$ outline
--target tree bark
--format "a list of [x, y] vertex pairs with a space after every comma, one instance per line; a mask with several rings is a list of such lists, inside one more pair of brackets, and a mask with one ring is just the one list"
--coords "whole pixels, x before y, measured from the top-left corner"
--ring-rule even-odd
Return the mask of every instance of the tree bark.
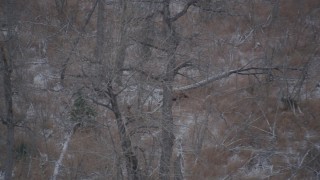
[[59, 172], [60, 166], [61, 166], [65, 155], [67, 151], [68, 146], [72, 136], [76, 131], [76, 130], [80, 125], [80, 123], [77, 123], [73, 125], [70, 132], [68, 132], [65, 136], [65, 142], [63, 143], [63, 147], [60, 154], [59, 159], [56, 161], [53, 173], [51, 180], [56, 180], [59, 174]]
[[[142, 39], [142, 41], [151, 44], [153, 43], [154, 29], [154, 24], [151, 19], [152, 18], [147, 18], [143, 24], [142, 22], [142, 29], [140, 33], [139, 39]], [[142, 112], [144, 101], [143, 103], [144, 95], [143, 90], [146, 82], [145, 81], [145, 77], [143, 74], [139, 74], [138, 81], [139, 81], [138, 85], [137, 96], [137, 108], [139, 113], [142, 114]], [[148, 62], [151, 58], [152, 54], [152, 50], [148, 46], [142, 45], [139, 50], [140, 58], [141, 56], [142, 61], [140, 61], [137, 67], [138, 68], [144, 69], [143, 64]], [[151, 10], [151, 8], [149, 9], [148, 7], [148, 10]], [[143, 10], [145, 9], [140, 9]]]
[[7, 129], [7, 136], [6, 143], [7, 156], [5, 165], [6, 169], [5, 174], [5, 178], [6, 180], [10, 180], [12, 178], [13, 162], [14, 156], [13, 152], [14, 138], [14, 130], [13, 109], [12, 94], [12, 90], [11, 73], [12, 75], [11, 59], [8, 52], [6, 47], [3, 44], [1, 47], [1, 56], [3, 64], [4, 69], [3, 80], [6, 110], [6, 117], [3, 123], [6, 125]]
[[160, 166], [159, 175], [160, 179], [165, 180], [170, 180], [170, 169], [171, 159], [173, 148], [175, 138], [173, 129], [174, 125], [173, 121], [172, 108], [173, 85], [175, 76], [177, 72], [176, 58], [175, 56], [176, 50], [180, 42], [180, 38], [176, 31], [173, 23], [185, 14], [190, 6], [197, 2], [197, 0], [189, 0], [182, 10], [176, 14], [172, 18], [170, 11], [170, 0], [163, 0], [163, 20], [166, 26], [167, 30], [167, 47], [166, 51], [168, 55], [168, 62], [162, 87], [163, 91], [163, 98], [162, 119], [161, 126], [162, 130], [161, 139], [161, 147]]
[[96, 45], [96, 58], [97, 62], [101, 64], [101, 63], [104, 59], [105, 35], [106, 26], [105, 17], [105, 13], [104, 0], [98, 0], [98, 9], [97, 24], [97, 28]]
[[[131, 141], [125, 128], [125, 123], [118, 105], [117, 95], [113, 91], [113, 79], [121, 78], [121, 75], [118, 74], [118, 72], [115, 73], [111, 72], [107, 72], [108, 74], [106, 82], [107, 82], [107, 93], [110, 99], [111, 109], [115, 116], [121, 143], [121, 147], [125, 158], [126, 163], [127, 175], [129, 180], [139, 180], [138, 171], [138, 160], [132, 149]], [[96, 55], [96, 58], [100, 66], [104, 65], [103, 61], [107, 62], [107, 66], [112, 67], [118, 68], [119, 62], [114, 66], [112, 66], [112, 63], [106, 59], [104, 54], [106, 50], [105, 31], [106, 30], [105, 15], [104, 0], [99, 0], [98, 8], [97, 27]], [[124, 29], [124, 24], [121, 24], [122, 27], [120, 31], [121, 37], [125, 36]], [[124, 61], [124, 55], [122, 55], [115, 60]], [[123, 49], [117, 52], [117, 56], [120, 54], [118, 53], [124, 54]], [[124, 39], [121, 39], [121, 44], [119, 45], [124, 47]], [[126, 1], [124, 1], [123, 10], [125, 12], [126, 5]], [[108, 68], [109, 71], [112, 71], [112, 68]], [[104, 73], [103, 71], [98, 73]], [[105, 77], [100, 76], [104, 79]], [[122, 15], [125, 16], [125, 14]]]
[[6, 0], [4, 6], [5, 10], [5, 14], [7, 26], [7, 31], [8, 29], [7, 35], [3, 44], [0, 44], [1, 51], [0, 54], [3, 65], [4, 70], [3, 71], [3, 84], [5, 99], [6, 116], [3, 122], [7, 128], [7, 132], [6, 147], [7, 155], [5, 165], [5, 180], [12, 180], [12, 174], [14, 163], [14, 132], [15, 123], [13, 117], [13, 102], [12, 95], [13, 97], [12, 88], [12, 84], [11, 80], [12, 76], [12, 59], [14, 51], [13, 49], [16, 37], [15, 28], [17, 21], [16, 0]]
[[126, 162], [126, 167], [128, 175], [128, 179], [131, 180], [137, 180], [139, 179], [138, 168], [138, 160], [134, 152], [133, 153], [132, 144], [130, 138], [125, 127], [125, 123], [123, 120], [122, 115], [119, 108], [116, 94], [114, 94], [111, 85], [108, 88], [108, 93], [110, 97], [111, 105], [112, 110], [115, 116], [120, 138], [122, 151], [123, 151]]
[[176, 159], [174, 163], [174, 180], [181, 180], [185, 179], [183, 178], [182, 165], [182, 160], [183, 162], [182, 156], [183, 155], [179, 154]]
[[165, 180], [171, 179], [170, 178], [170, 162], [175, 138], [173, 132], [173, 127], [172, 106], [172, 82], [171, 80], [163, 83], [163, 101], [162, 116], [161, 129], [162, 127], [161, 142], [161, 148], [160, 165], [160, 169], [159, 173], [160, 179]]
[[116, 78], [115, 82], [120, 86], [122, 85], [122, 79], [121, 81], [122, 72], [121, 70], [124, 64], [125, 59], [125, 55], [127, 46], [127, 16], [128, 18], [127, 11], [127, 1], [125, 0], [120, 0], [121, 7], [120, 22], [120, 26], [119, 39], [117, 43], [117, 52], [115, 62], [116, 60]]
[[159, 176], [161, 180], [170, 180], [170, 164], [173, 148], [174, 142], [175, 136], [174, 138], [173, 127], [172, 104], [173, 84], [175, 73], [176, 62], [175, 55], [176, 49], [179, 43], [175, 30], [170, 19], [170, 9], [169, 11], [170, 0], [165, 0], [164, 2], [163, 17], [168, 29], [168, 59], [168, 63], [166, 69], [164, 81], [162, 86], [163, 92], [163, 100], [162, 117], [161, 126], [162, 130], [161, 139], [161, 148], [160, 165]]

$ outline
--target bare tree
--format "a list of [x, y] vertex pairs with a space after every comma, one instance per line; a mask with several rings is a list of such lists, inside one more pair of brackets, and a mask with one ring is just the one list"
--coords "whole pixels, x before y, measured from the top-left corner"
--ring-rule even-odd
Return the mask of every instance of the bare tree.
[[173, 84], [175, 76], [177, 71], [176, 58], [176, 51], [180, 41], [179, 36], [176, 31], [175, 27], [173, 23], [175, 21], [185, 14], [190, 6], [196, 2], [195, 0], [189, 1], [185, 6], [182, 11], [173, 16], [170, 10], [170, 0], [165, 0], [163, 3], [163, 20], [165, 24], [166, 28], [167, 49], [166, 49], [168, 61], [166, 67], [165, 73], [162, 84], [163, 94], [162, 120], [161, 123], [161, 155], [160, 160], [159, 175], [160, 179], [166, 180], [170, 179], [170, 165], [172, 154], [175, 137], [174, 136], [174, 127], [172, 111], [173, 103], [172, 99], [173, 93]]
[[4, 91], [6, 108], [6, 115], [5, 119], [2, 119], [2, 122], [6, 125], [7, 129], [7, 158], [5, 166], [6, 166], [6, 170], [5, 179], [11, 179], [13, 167], [13, 162], [14, 158], [13, 153], [14, 153], [13, 149], [14, 139], [14, 131], [15, 123], [13, 117], [13, 110], [12, 93], [11, 74], [12, 72], [11, 59], [8, 53], [7, 47], [4, 47], [2, 44], [1, 49], [1, 57], [4, 69], [3, 82]]
[[7, 157], [5, 165], [6, 169], [5, 174], [5, 179], [8, 180], [12, 179], [12, 174], [14, 162], [14, 149], [13, 151], [14, 143], [14, 130], [16, 123], [14, 119], [13, 112], [13, 97], [12, 82], [13, 62], [16, 44], [16, 36], [15, 31], [17, 20], [16, 2], [13, 0], [6, 0], [5, 3], [5, 15], [7, 27], [7, 33], [5, 39], [1, 41], [0, 48], [1, 63], [3, 68], [3, 84], [5, 100], [5, 110], [6, 108], [5, 116], [2, 120], [3, 124], [5, 124], [7, 128], [7, 152]]
[[[126, 168], [128, 179], [133, 180], [139, 179], [138, 170], [138, 159], [133, 151], [132, 144], [131, 140], [125, 126], [125, 121], [119, 106], [118, 99], [118, 94], [115, 87], [115, 82], [121, 84], [120, 79], [123, 73], [119, 73], [119, 66], [122, 66], [124, 59], [124, 54], [126, 46], [124, 40], [125, 32], [125, 17], [126, 1], [123, 1], [122, 8], [120, 35], [120, 46], [116, 54], [116, 65], [112, 65], [112, 59], [107, 59], [104, 52], [106, 48], [111, 48], [111, 41], [107, 41], [110, 44], [104, 43], [106, 42], [105, 36], [106, 24], [105, 13], [106, 9], [104, 6], [105, 0], [99, 0], [98, 5], [97, 36], [96, 57], [98, 61], [98, 67], [101, 71], [97, 73], [101, 73], [100, 79], [105, 83], [105, 89], [100, 89], [101, 85], [98, 85], [93, 89], [103, 96], [103, 98], [107, 100], [109, 104], [103, 104], [98, 101], [94, 100], [94, 102], [107, 108], [112, 111], [115, 117], [119, 135], [120, 139], [120, 143], [122, 150], [123, 155], [125, 159]], [[108, 71], [105, 77], [104, 73], [103, 66], [107, 66]], [[110, 37], [110, 33], [106, 36]]]
[[[32, 178], [41, 172], [41, 178], [59, 179], [71, 176], [75, 178], [122, 179], [153, 179], [216, 178], [220, 177], [246, 179], [250, 175], [263, 172], [266, 177], [274, 176], [281, 179], [298, 178], [297, 174], [319, 174], [318, 152], [316, 146], [318, 134], [317, 121], [319, 103], [310, 97], [319, 97], [319, 18], [319, 3], [314, 0], [304, 2], [274, 1], [151, 0], [112, 0], [80, 1], [76, 0], [30, 1], [17, 24], [15, 0], [6, 0], [3, 6], [6, 11], [0, 11], [4, 18], [0, 36], [0, 54], [1, 100], [0, 117], [2, 134], [7, 133], [6, 162], [0, 164], [5, 166], [7, 180], [13, 173]], [[84, 127], [82, 117], [93, 113], [80, 108], [72, 113], [68, 111], [75, 89], [84, 90], [79, 101], [86, 100], [94, 103], [97, 114], [90, 122], [94, 127]], [[15, 148], [14, 143], [19, 146], [19, 137], [24, 134], [17, 126], [44, 137], [32, 139], [26, 136], [36, 151], [30, 156], [28, 161], [14, 158]], [[44, 112], [45, 116], [30, 115], [25, 121], [18, 121], [21, 103], [35, 114]], [[64, 121], [67, 113], [75, 115], [75, 125]], [[47, 53], [38, 53], [43, 39], [45, 40]], [[67, 125], [71, 125], [65, 136], [61, 135]], [[77, 149], [90, 143], [92, 149]], [[57, 159], [54, 167], [50, 164], [52, 158]], [[26, 85], [16, 81], [21, 76]], [[57, 8], [47, 12], [41, 11], [51, 7]], [[33, 28], [42, 34], [30, 33]], [[49, 124], [39, 123], [40, 117]], [[39, 70], [48, 77], [39, 76]], [[295, 115], [295, 109], [304, 112]], [[93, 139], [82, 140], [86, 135]], [[40, 157], [45, 157], [46, 167]], [[292, 129], [297, 124], [301, 127]], [[44, 133], [50, 132], [50, 137]], [[81, 147], [78, 141], [81, 137]], [[97, 165], [89, 167], [91, 163]]]

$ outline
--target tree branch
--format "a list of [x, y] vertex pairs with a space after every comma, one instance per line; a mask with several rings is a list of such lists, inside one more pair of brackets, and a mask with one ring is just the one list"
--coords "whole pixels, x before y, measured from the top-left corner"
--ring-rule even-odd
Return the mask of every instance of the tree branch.
[[128, 68], [122, 68], [121, 71], [135, 71], [146, 77], [151, 79], [157, 81], [161, 80], [162, 78], [161, 76], [157, 76], [153, 75], [149, 72], [144, 71], [138, 68], [130, 67], [126, 67]]
[[184, 62], [175, 67], [174, 70], [175, 75], [178, 74], [178, 71], [183, 68], [193, 66], [193, 64], [189, 61], [185, 61], [187, 62]]
[[85, 31], [86, 26], [89, 24], [90, 20], [95, 9], [99, 1], [100, 0], [96, 0], [92, 9], [89, 13], [84, 25], [83, 26], [81, 29], [80, 33], [73, 43], [72, 45], [72, 49], [71, 49], [70, 53], [65, 61], [62, 65], [62, 68], [60, 77], [61, 81], [64, 80], [65, 76], [65, 71], [66, 73], [67, 66], [70, 60], [72, 55], [76, 49], [78, 45], [79, 41], [80, 43], [80, 38], [81, 38]]
[[[188, 85], [181, 87], [177, 87], [172, 90], [175, 91], [184, 91], [193, 89], [197, 88], [202, 87], [212, 82], [226, 78], [233, 74], [246, 75], [247, 75], [268, 74], [268, 70], [274, 70], [281, 71], [281, 69], [284, 69], [297, 71], [301, 71], [301, 69], [297, 68], [289, 68], [271, 67], [261, 68], [257, 67], [243, 68], [244, 67], [237, 69], [222, 73], [218, 75], [215, 75], [201, 81], [197, 82], [193, 84]], [[252, 70], [259, 70], [262, 72], [249, 72]]]
[[233, 71], [225, 72], [224, 73], [214, 76], [213, 76], [203, 80], [190, 85], [185, 86], [172, 89], [174, 90], [172, 91], [182, 91], [189, 90], [201, 87], [206, 85], [212, 82], [225, 78], [229, 76], [238, 70], [231, 70]]
[[132, 37], [129, 38], [134, 41], [135, 42], [136, 42], [140, 44], [148, 47], [151, 48], [161, 51], [166, 52], [168, 52], [168, 50], [166, 49], [155, 45], [147, 42], [140, 41]]
[[169, 19], [172, 23], [173, 22], [175, 21], [185, 14], [191, 5], [196, 4], [194, 3], [198, 2], [198, 0], [191, 0], [184, 6], [183, 10], [182, 10], [174, 16]]
[[96, 104], [104, 107], [110, 110], [112, 110], [112, 106], [111, 108], [110, 103], [109, 104], [105, 104], [96, 100], [92, 98], [89, 98], [93, 101], [92, 102]]

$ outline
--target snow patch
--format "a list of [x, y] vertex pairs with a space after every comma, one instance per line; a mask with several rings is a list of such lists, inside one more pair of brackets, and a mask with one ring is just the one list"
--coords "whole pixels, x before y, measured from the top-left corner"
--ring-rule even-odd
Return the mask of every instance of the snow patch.
[[306, 132], [305, 137], [305, 138], [309, 140], [313, 138], [314, 137], [318, 137], [318, 136], [317, 132], [313, 131], [310, 131], [310, 130]]
[[36, 75], [33, 80], [33, 82], [35, 86], [35, 87], [39, 88], [44, 89], [47, 87], [48, 78], [44, 75], [40, 73], [41, 74]]
[[34, 104], [30, 104], [30, 105], [26, 113], [27, 116], [26, 119], [31, 119], [35, 114], [35, 109], [33, 105]]
[[47, 139], [51, 137], [52, 137], [53, 131], [52, 129], [46, 129], [42, 131], [41, 134], [42, 135]]
[[61, 91], [63, 88], [63, 86], [59, 83], [57, 83], [53, 88], [53, 90], [57, 92], [57, 91]]
[[239, 155], [237, 154], [232, 155], [234, 156], [229, 157], [228, 162], [229, 160], [230, 164], [234, 162], [241, 162], [242, 161]]
[[177, 139], [183, 139], [183, 138], [185, 135], [187, 131], [191, 125], [194, 121], [193, 119], [193, 115], [191, 114], [187, 114], [186, 116], [179, 118], [178, 123], [177, 121], [177, 125], [179, 128], [178, 132], [177, 130], [177, 136], [176, 134]]

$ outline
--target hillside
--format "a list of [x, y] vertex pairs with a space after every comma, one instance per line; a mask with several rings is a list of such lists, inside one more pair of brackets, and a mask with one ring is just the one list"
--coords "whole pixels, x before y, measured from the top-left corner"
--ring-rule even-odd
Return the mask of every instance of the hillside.
[[320, 0], [299, 0], [233, 0], [229, 1], [211, 0], [145, 0], [85, 0], [25, 1], [0, 1], [0, 56], [0, 179], [128, 179], [132, 180], [145, 179], [209, 179], [320, 179], [320, 173], [320, 13]]

